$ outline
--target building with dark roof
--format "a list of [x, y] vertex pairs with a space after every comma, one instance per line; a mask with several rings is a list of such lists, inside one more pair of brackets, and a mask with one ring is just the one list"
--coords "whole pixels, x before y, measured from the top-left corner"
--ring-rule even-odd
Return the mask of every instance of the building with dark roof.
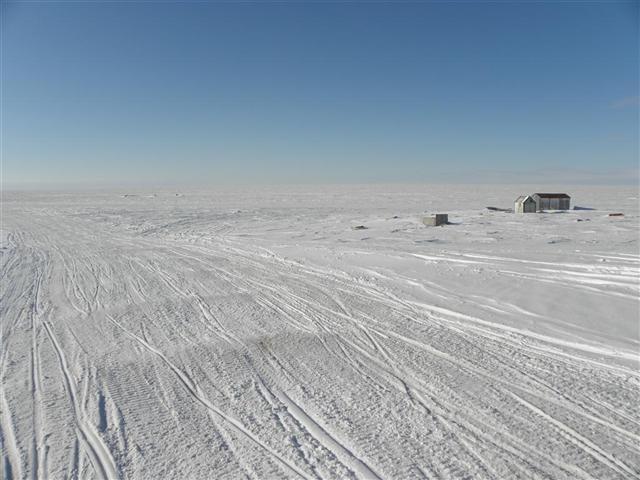
[[548, 210], [570, 210], [570, 196], [565, 193], [535, 193], [531, 196], [536, 201], [537, 211]]

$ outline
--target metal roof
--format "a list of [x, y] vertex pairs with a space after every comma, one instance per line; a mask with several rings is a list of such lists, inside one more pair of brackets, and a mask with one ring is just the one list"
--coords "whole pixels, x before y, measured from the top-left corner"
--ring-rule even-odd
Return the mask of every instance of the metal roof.
[[570, 196], [565, 193], [537, 193], [533, 194], [536, 195], [542, 198], [571, 198]]

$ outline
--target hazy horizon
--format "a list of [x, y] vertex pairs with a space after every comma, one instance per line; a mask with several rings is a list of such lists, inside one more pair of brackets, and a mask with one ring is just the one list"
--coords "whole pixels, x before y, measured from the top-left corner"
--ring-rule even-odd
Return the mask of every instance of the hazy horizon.
[[38, 194], [118, 194], [128, 194], [145, 196], [150, 194], [169, 195], [212, 193], [237, 193], [248, 192], [265, 193], [269, 192], [278, 193], [298, 192], [300, 190], [311, 193], [326, 190], [369, 189], [374, 190], [387, 188], [397, 192], [408, 192], [422, 189], [455, 187], [463, 191], [477, 188], [480, 193], [484, 189], [511, 189], [516, 194], [538, 192], [562, 192], [571, 194], [575, 191], [594, 191], [614, 189], [620, 191], [631, 190], [638, 193], [638, 185], [634, 183], [597, 183], [541, 182], [502, 182], [498, 183], [478, 182], [381, 182], [348, 182], [314, 183], [305, 182], [291, 183], [231, 183], [209, 184], [111, 184], [107, 185], [75, 184], [57, 184], [49, 186], [37, 185], [23, 185], [3, 188], [3, 194], [33, 193]]

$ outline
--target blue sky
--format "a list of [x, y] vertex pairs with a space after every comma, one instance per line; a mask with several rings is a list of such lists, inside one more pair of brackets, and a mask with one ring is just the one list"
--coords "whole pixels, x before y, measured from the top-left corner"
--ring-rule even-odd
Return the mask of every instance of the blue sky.
[[116, 2], [32, 2], [2, 3], [2, 124], [3, 182], [6, 186], [227, 184], [232, 183], [523, 182], [550, 179], [581, 183], [636, 183], [638, 178], [639, 2], [513, 2], [300, 3]]

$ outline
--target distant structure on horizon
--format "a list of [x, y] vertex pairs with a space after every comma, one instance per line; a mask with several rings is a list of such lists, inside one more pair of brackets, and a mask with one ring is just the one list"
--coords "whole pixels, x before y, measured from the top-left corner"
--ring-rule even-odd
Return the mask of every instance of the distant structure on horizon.
[[533, 213], [545, 210], [570, 210], [570, 196], [565, 193], [535, 193], [531, 195], [523, 195], [518, 197], [515, 201], [514, 209], [515, 213]]
[[535, 213], [537, 209], [536, 205], [536, 201], [529, 195], [521, 195], [515, 200], [514, 211], [516, 213]]
[[423, 219], [423, 224], [427, 226], [433, 226], [448, 225], [448, 214], [436, 214], [431, 216], [425, 217]]

